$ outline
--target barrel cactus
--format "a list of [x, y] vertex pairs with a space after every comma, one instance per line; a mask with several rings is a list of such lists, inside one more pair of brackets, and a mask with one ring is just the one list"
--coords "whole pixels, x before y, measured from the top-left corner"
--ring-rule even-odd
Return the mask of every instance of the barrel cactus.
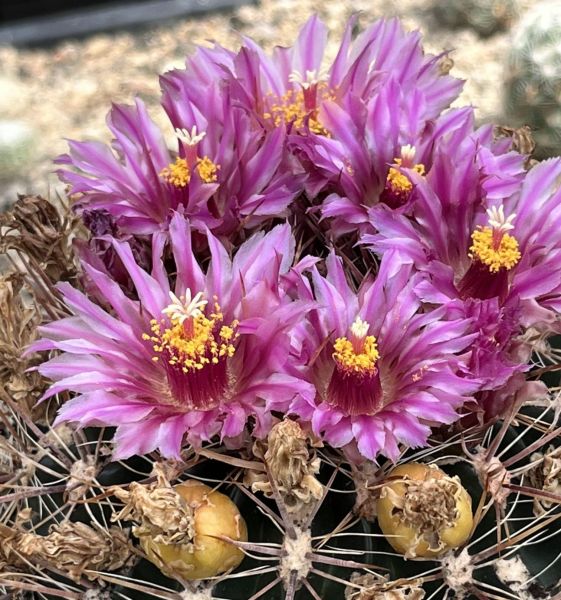
[[438, 23], [444, 27], [453, 29], [470, 28], [482, 37], [487, 37], [501, 31], [509, 29], [519, 16], [520, 4], [518, 0], [468, 0], [464, 1], [458, 0], [449, 0], [445, 3], [438, 2], [433, 5], [432, 12]]
[[70, 193], [69, 202], [22, 196], [0, 220], [0, 248], [7, 269], [0, 280], [0, 480], [0, 591], [29, 598], [226, 600], [381, 600], [437, 598], [554, 598], [560, 594], [561, 486], [558, 322], [561, 310], [560, 159], [533, 165], [513, 136], [497, 137], [492, 127], [475, 128], [472, 108], [448, 109], [462, 86], [440, 68], [441, 57], [423, 54], [417, 33], [405, 33], [397, 20], [378, 21], [352, 41], [353, 19], [332, 66], [321, 66], [326, 27], [312, 16], [292, 49], [278, 49], [271, 59], [248, 39], [237, 53], [217, 46], [199, 50], [185, 68], [162, 76], [162, 100], [178, 144], [171, 150], [139, 99], [134, 106], [113, 106], [108, 121], [115, 138], [110, 148], [96, 142], [70, 142], [70, 152], [56, 160]]
[[533, 129], [536, 142], [536, 157], [541, 158], [558, 155], [561, 151], [561, 2], [540, 2], [525, 15], [513, 32], [511, 46], [506, 66], [506, 76], [504, 88], [504, 98], [505, 112], [508, 119], [513, 125], [528, 125]]

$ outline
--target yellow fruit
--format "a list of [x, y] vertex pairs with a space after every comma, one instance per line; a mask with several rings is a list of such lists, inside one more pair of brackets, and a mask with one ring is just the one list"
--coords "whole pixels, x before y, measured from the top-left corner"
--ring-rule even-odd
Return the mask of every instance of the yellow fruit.
[[212, 536], [222, 535], [237, 541], [247, 541], [247, 529], [246, 524], [237, 507], [227, 496], [199, 482], [193, 480], [173, 487], [176, 491], [193, 511], [193, 520], [194, 535], [191, 543], [168, 544], [156, 541], [150, 536], [142, 537], [140, 543], [148, 558], [166, 574], [172, 576], [179, 576], [187, 580], [196, 580], [212, 577], [236, 567], [240, 564], [244, 556], [243, 552], [234, 545]]
[[396, 467], [390, 474], [387, 481], [383, 486], [377, 504], [377, 513], [379, 526], [393, 548], [407, 557], [435, 557], [464, 544], [469, 538], [473, 523], [471, 497], [462, 486], [458, 477], [450, 477], [436, 467], [418, 463], [410, 463]]

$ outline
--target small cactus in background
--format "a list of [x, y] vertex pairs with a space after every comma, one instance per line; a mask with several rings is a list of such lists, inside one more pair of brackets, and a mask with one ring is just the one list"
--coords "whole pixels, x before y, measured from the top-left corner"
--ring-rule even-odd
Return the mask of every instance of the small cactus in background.
[[510, 124], [518, 126], [526, 125], [532, 128], [536, 144], [535, 157], [543, 158], [561, 154], [561, 2], [547, 0], [538, 4], [524, 16], [513, 32], [512, 43], [506, 66], [504, 94], [504, 106], [507, 119]]
[[442, 27], [455, 29], [468, 28], [473, 29], [480, 37], [487, 37], [509, 28], [517, 18], [519, 10], [518, 0], [446, 0], [446, 2], [436, 2], [432, 10], [434, 17]]

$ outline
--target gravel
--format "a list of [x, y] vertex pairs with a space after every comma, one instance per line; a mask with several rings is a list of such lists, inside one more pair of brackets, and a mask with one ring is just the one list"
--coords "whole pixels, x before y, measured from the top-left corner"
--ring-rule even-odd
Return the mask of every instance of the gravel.
[[[501, 89], [504, 65], [509, 46], [509, 32], [504, 32], [482, 40], [470, 29], [451, 31], [440, 28], [431, 15], [431, 0], [400, 0], [396, 3], [364, 0], [263, 0], [257, 5], [246, 5], [232, 12], [182, 20], [141, 30], [96, 35], [82, 40], [66, 40], [48, 49], [18, 49], [0, 46], [0, 120], [26, 124], [34, 133], [35, 143], [24, 163], [0, 176], [0, 207], [14, 200], [16, 192], [55, 193], [63, 190], [53, 174], [52, 158], [66, 150], [64, 138], [109, 140], [110, 136], [105, 124], [105, 116], [112, 102], [131, 102], [137, 94], [146, 102], [152, 115], [166, 130], [170, 129], [158, 104], [159, 94], [158, 73], [183, 65], [185, 55], [191, 52], [196, 44], [205, 44], [213, 40], [231, 48], [239, 47], [241, 35], [249, 35], [269, 50], [274, 46], [291, 44], [299, 28], [312, 13], [318, 12], [332, 32], [328, 54], [333, 55], [346, 20], [352, 14], [358, 12], [361, 27], [381, 16], [400, 16], [408, 29], [420, 29], [424, 35], [426, 50], [434, 53], [449, 49], [454, 62], [453, 75], [467, 80], [463, 93], [457, 104], [474, 104], [480, 121], [501, 121]], [[532, 0], [520, 0], [522, 12], [536, 2]]]

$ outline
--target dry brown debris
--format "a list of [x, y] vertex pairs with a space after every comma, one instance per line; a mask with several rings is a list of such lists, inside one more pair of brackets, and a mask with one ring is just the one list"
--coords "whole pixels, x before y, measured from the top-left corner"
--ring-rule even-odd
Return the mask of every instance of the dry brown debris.
[[37, 329], [44, 319], [53, 320], [61, 309], [54, 286], [58, 281], [72, 279], [76, 273], [71, 247], [77, 222], [66, 208], [57, 208], [54, 204], [39, 196], [21, 196], [11, 210], [0, 215], [0, 253], [4, 267], [8, 261], [14, 270], [0, 277], [0, 375], [6, 402], [13, 401], [23, 413], [37, 423], [48, 421], [46, 413], [49, 403], [36, 404], [47, 387], [43, 377], [38, 372], [31, 369], [43, 361], [44, 355], [23, 356], [24, 351], [37, 338]]
[[379, 482], [380, 476], [380, 470], [378, 466], [371, 461], [366, 461], [357, 466], [352, 465], [352, 471], [356, 494], [356, 500], [354, 510], [357, 515], [369, 521], [375, 521], [377, 512], [376, 510], [378, 495], [375, 490], [375, 486]]
[[21, 533], [21, 524], [30, 514], [30, 510], [24, 510], [19, 513], [16, 521], [12, 527], [0, 524], [0, 574], [7, 566], [19, 568], [23, 563], [16, 550], [18, 537]]
[[0, 215], [0, 253], [5, 254], [9, 251], [15, 251], [20, 260], [24, 261], [24, 267], [40, 277], [46, 277], [52, 283], [74, 279], [77, 271], [71, 246], [78, 227], [78, 221], [69, 208], [56, 206], [51, 202], [40, 196], [29, 196], [19, 195], [18, 200], [10, 210]]
[[100, 531], [80, 522], [66, 522], [52, 526], [48, 535], [42, 536], [31, 533], [22, 534], [17, 543], [17, 550], [30, 558], [42, 560], [65, 572], [74, 580], [79, 581], [84, 574], [88, 579], [96, 580], [96, 575], [92, 573], [83, 573], [88, 570], [97, 571], [113, 571], [122, 567], [131, 559], [131, 550], [128, 544], [128, 538], [120, 528], [112, 527], [105, 531]]
[[67, 495], [68, 501], [75, 503], [81, 501], [94, 484], [98, 469], [94, 455], [88, 455], [85, 460], [79, 460], [73, 463], [69, 475], [66, 485], [67, 489]]
[[4, 436], [0, 434], [0, 481], [5, 481], [5, 479], [13, 475], [15, 469], [14, 460], [16, 454], [13, 450]]
[[24, 303], [24, 296], [23, 277], [15, 272], [0, 278], [0, 377], [5, 391], [18, 406], [32, 416], [34, 421], [40, 421], [44, 417], [45, 405], [36, 406], [37, 401], [46, 388], [43, 378], [35, 371], [27, 371], [38, 363], [37, 356], [31, 358], [22, 356], [23, 351], [36, 338], [38, 325], [41, 321], [41, 317], [37, 308], [33, 303]]
[[528, 168], [532, 167], [537, 162], [531, 158], [531, 157], [536, 147], [536, 143], [532, 134], [532, 130], [529, 126], [525, 125], [518, 128], [514, 128], [505, 126], [497, 126], [494, 131], [495, 139], [506, 138], [511, 138], [512, 142], [512, 150], [519, 152], [521, 154], [527, 155], [526, 166]]
[[84, 576], [92, 580], [97, 579], [95, 573], [89, 573], [85, 571], [115, 571], [130, 562], [132, 555], [127, 536], [122, 529], [114, 527], [101, 531], [79, 522], [64, 522], [51, 526], [48, 535], [43, 536], [24, 530], [17, 523], [14, 529], [2, 526], [0, 532], [2, 553], [0, 561], [13, 566], [22, 566], [27, 561], [40, 561], [68, 574], [71, 579], [78, 581]]
[[[254, 446], [254, 454], [265, 462], [276, 489], [289, 513], [297, 520], [304, 519], [315, 504], [323, 495], [323, 486], [315, 477], [320, 467], [320, 460], [311, 446], [318, 444], [311, 435], [303, 430], [297, 422], [287, 418], [277, 424], [271, 429], [266, 444], [258, 441]], [[253, 491], [262, 491], [268, 496], [273, 496], [273, 486], [267, 475], [251, 473], [251, 485]]]
[[448, 55], [450, 54], [445, 54], [440, 60], [438, 65], [439, 67], [439, 73], [442, 75], [448, 75], [454, 66], [454, 60]]
[[[537, 452], [532, 454], [530, 458], [531, 462], [541, 460], [540, 464], [529, 473], [530, 482], [535, 488], [558, 496], [561, 503], [561, 447], [557, 448], [550, 446], [544, 454]], [[536, 497], [534, 500], [534, 515], [540, 516], [554, 505], [556, 501]]]
[[506, 508], [506, 503], [511, 491], [504, 485], [510, 483], [511, 475], [501, 462], [497, 457], [488, 458], [486, 449], [480, 447], [473, 456], [473, 465], [477, 473], [481, 483], [486, 492], [492, 497], [495, 504], [502, 509]]
[[115, 487], [110, 491], [125, 504], [121, 511], [112, 517], [112, 521], [125, 520], [131, 520], [138, 523], [132, 530], [136, 537], [150, 536], [155, 543], [172, 544], [191, 544], [195, 535], [193, 510], [174, 489], [166, 476], [167, 467], [155, 462], [153, 473], [156, 477], [156, 481], [152, 483], [144, 483], [134, 482], [130, 484], [128, 490], [120, 487]]
[[[392, 582], [380, 576], [377, 577], [371, 574], [361, 574], [356, 572], [351, 575], [350, 581], [354, 585], [346, 587], [345, 594], [345, 600], [422, 600], [425, 596], [424, 590], [420, 587], [421, 583], [419, 580], [407, 581], [409, 582], [398, 581]], [[360, 589], [356, 587], [360, 585]]]

